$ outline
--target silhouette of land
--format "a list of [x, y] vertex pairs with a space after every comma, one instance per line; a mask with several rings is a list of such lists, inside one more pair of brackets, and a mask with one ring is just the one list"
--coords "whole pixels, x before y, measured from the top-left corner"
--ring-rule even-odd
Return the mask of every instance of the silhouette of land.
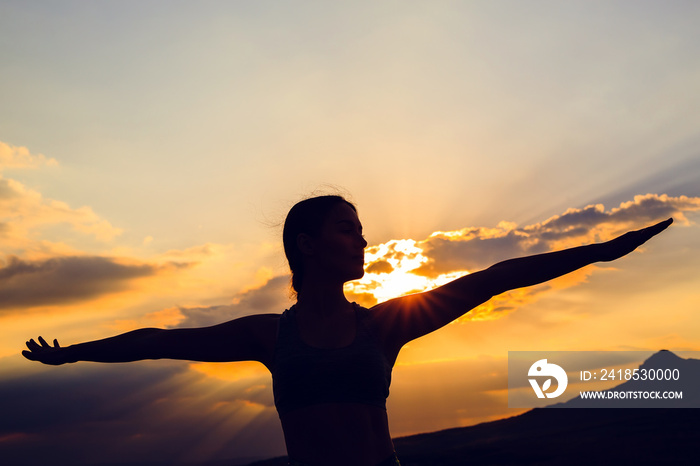
[[[683, 383], [659, 389], [683, 390], [684, 399], [676, 405], [683, 408], [644, 408], [634, 407], [623, 409], [586, 408], [578, 397], [555, 407], [537, 408], [514, 417], [472, 426], [398, 438], [394, 441], [402, 466], [503, 465], [547, 465], [619, 464], [653, 465], [662, 463], [688, 465], [698, 464], [697, 450], [700, 443], [700, 411], [687, 406], [697, 406], [700, 393], [700, 360], [683, 359], [668, 351], [661, 351], [648, 358], [639, 368], [682, 368]], [[283, 466], [287, 458], [282, 457], [253, 463], [249, 466]], [[637, 390], [644, 388], [636, 381], [628, 381], [610, 390]]]

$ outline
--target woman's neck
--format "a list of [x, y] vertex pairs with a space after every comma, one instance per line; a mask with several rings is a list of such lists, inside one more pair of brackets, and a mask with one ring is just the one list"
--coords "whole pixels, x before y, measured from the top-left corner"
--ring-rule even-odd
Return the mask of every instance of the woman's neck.
[[310, 286], [302, 286], [297, 298], [297, 312], [312, 313], [321, 316], [328, 316], [346, 311], [351, 309], [351, 305], [344, 295], [342, 286], [337, 287]]

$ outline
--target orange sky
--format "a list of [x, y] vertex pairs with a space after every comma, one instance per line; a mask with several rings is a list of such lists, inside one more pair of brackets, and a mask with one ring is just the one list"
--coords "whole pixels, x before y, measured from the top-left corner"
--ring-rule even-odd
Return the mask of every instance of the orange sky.
[[624, 4], [505, 2], [406, 3], [399, 10], [392, 2], [312, 3], [246, 2], [182, 4], [113, 2], [98, 5], [4, 2], [0, 7], [0, 49], [5, 71], [0, 78], [0, 155], [0, 411], [0, 457], [26, 458], [26, 464], [44, 464], [43, 451], [90, 464], [107, 457], [123, 461], [192, 460], [283, 454], [284, 448], [267, 372], [260, 365], [152, 361], [122, 365], [81, 364], [52, 368], [25, 361], [19, 354], [26, 340], [39, 334], [67, 345], [147, 326], [166, 327], [209, 325], [253, 313], [280, 312], [290, 305], [289, 280], [281, 246], [281, 224], [288, 209], [304, 195], [340, 190], [356, 202], [369, 241], [365, 278], [346, 286], [347, 296], [367, 306], [401, 294], [422, 291], [505, 259], [598, 241], [674, 216], [674, 226], [637, 252], [614, 263], [599, 264], [541, 286], [504, 293], [438, 332], [408, 344], [398, 358], [388, 403], [391, 431], [395, 436], [481, 422], [517, 414], [507, 407], [507, 354], [509, 350], [700, 350], [698, 217], [700, 209], [700, 123], [700, 57], [698, 53], [700, 7], [672, 1], [674, 8], [644, 2], [632, 9]]
[[[459, 275], [484, 268], [502, 259], [608, 239], [622, 232], [671, 216], [677, 220], [672, 229], [628, 257], [611, 264], [595, 265], [538, 287], [515, 290], [496, 297], [451, 325], [406, 346], [397, 360], [388, 407], [394, 436], [467, 425], [511, 416], [523, 411], [507, 408], [507, 352], [514, 350], [698, 350], [697, 334], [700, 324], [693, 311], [698, 302], [696, 265], [684, 255], [696, 250], [692, 240], [700, 198], [642, 195], [609, 210], [600, 205], [570, 210], [535, 224], [522, 226], [503, 222], [494, 227], [468, 227], [453, 231], [438, 231], [421, 240], [393, 240], [368, 247], [365, 278], [346, 285], [347, 297], [369, 306], [398, 295], [429, 289]], [[229, 259], [231, 251], [213, 244], [146, 260], [117, 256], [76, 253], [48, 258], [8, 256], [3, 268], [3, 346], [5, 369], [0, 376], [11, 399], [28, 382], [45, 388], [57, 384], [70, 393], [75, 388], [120, 397], [115, 390], [127, 390], [127, 421], [114, 414], [99, 433], [112, 432], [111, 423], [130, 422], [139, 433], [155, 422], [204, 423], [209, 434], [190, 454], [192, 459], [215, 456], [224, 451], [283, 454], [283, 447], [271, 397], [271, 380], [265, 368], [257, 363], [204, 364], [148, 362], [122, 366], [113, 374], [108, 367], [80, 364], [66, 368], [47, 368], [23, 361], [17, 354], [23, 340], [39, 331], [48, 338], [59, 336], [64, 345], [147, 326], [168, 327], [209, 325], [252, 313], [277, 312], [290, 305], [287, 275], [273, 275], [269, 268], [258, 268], [256, 282], [227, 300], [210, 305], [197, 288], [226, 290], [227, 279], [218, 272]], [[113, 376], [134, 380], [134, 387], [114, 386]], [[30, 442], [19, 428], [6, 442]], [[96, 399], [94, 409], [110, 411], [115, 399], [108, 398], [109, 406]], [[261, 433], [255, 441], [246, 438], [251, 425]], [[156, 416], [147, 423], [140, 418], [146, 415]], [[66, 428], [61, 420], [56, 420], [56, 428]]]

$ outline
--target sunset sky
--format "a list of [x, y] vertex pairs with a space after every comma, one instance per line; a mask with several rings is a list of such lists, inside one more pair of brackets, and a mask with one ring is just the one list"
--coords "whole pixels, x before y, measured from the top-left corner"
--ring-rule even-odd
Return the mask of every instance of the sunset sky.
[[272, 402], [270, 375], [257, 363], [206, 364], [167, 360], [105, 366], [88, 362], [49, 368], [21, 357], [24, 341], [41, 335], [68, 345], [138, 328], [204, 326], [255, 313], [281, 312], [291, 304], [288, 271], [281, 245], [281, 223], [293, 203], [312, 194], [341, 192], [357, 204], [368, 242], [365, 278], [347, 286], [348, 297], [367, 306], [402, 294], [424, 290], [505, 259], [599, 241], [673, 216], [672, 228], [627, 258], [590, 267], [547, 284], [500, 295], [448, 327], [405, 346], [394, 370], [388, 408], [392, 435], [398, 436], [500, 419], [522, 412], [507, 408], [507, 355], [509, 350], [700, 350], [700, 3], [688, 1], [519, 1], [185, 2], [181, 1], [31, 2], [0, 0], [0, 414], [0, 456], [24, 465], [42, 464], [48, 458], [78, 465], [112, 461], [180, 461], [284, 455], [282, 432]]

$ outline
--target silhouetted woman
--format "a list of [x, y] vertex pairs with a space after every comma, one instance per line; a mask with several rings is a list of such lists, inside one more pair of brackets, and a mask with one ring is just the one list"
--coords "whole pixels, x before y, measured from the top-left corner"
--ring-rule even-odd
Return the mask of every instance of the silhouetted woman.
[[186, 329], [141, 329], [113, 337], [62, 348], [55, 339], [53, 347], [39, 336], [39, 344], [30, 339], [23, 354], [29, 359], [55, 365], [77, 361], [120, 362], [163, 358], [211, 362], [260, 361], [272, 373], [274, 401], [280, 417], [291, 465], [344, 465], [353, 466], [398, 465], [389, 431], [385, 405], [389, 390], [392, 367], [402, 346], [447, 324], [494, 296], [511, 289], [538, 284], [599, 261], [611, 261], [627, 254], [670, 225], [671, 219], [641, 230], [631, 232], [608, 242], [504, 261], [482, 271], [470, 274], [430, 291], [396, 298], [367, 309], [346, 300], [343, 290], [343, 284], [364, 275], [364, 249], [367, 245], [355, 206], [339, 196], [320, 196], [299, 202], [289, 211], [283, 233], [284, 248], [292, 274], [292, 285], [297, 294], [297, 303], [281, 314], [252, 315], [210, 327]]

